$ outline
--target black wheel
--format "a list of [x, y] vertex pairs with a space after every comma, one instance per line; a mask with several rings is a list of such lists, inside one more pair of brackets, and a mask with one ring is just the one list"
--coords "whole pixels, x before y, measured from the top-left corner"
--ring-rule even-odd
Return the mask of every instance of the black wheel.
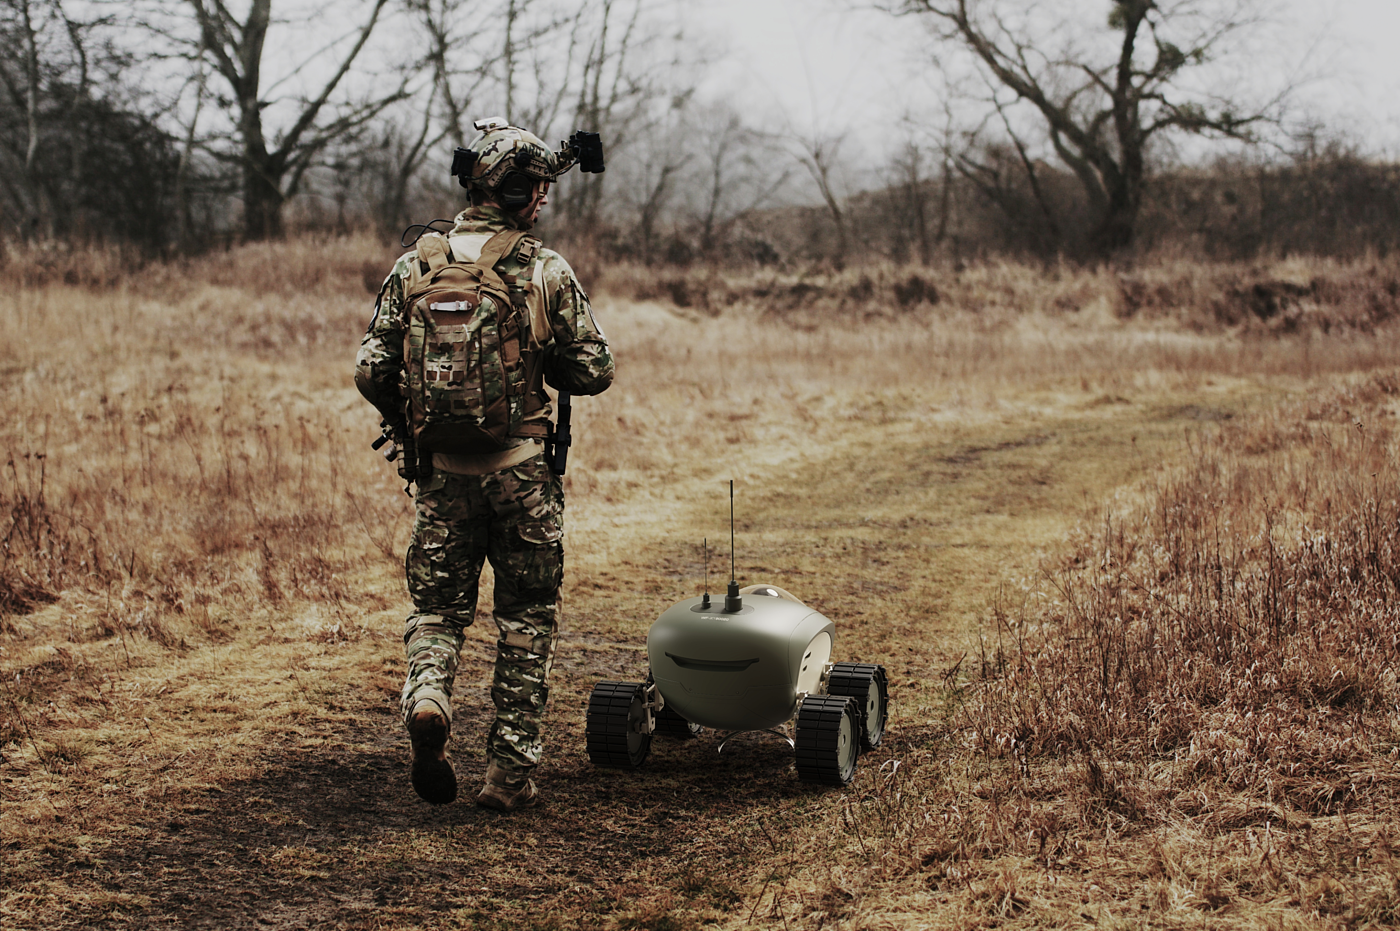
[[656, 716], [656, 734], [670, 738], [684, 740], [693, 739], [701, 735], [704, 728], [687, 720], [677, 712], [670, 705], [666, 705]]
[[801, 781], [838, 786], [844, 786], [853, 779], [858, 755], [859, 725], [855, 703], [845, 696], [807, 696], [801, 703], [796, 726], [796, 770]]
[[602, 681], [595, 686], [590, 696], [586, 720], [586, 742], [588, 755], [593, 765], [630, 769], [640, 767], [649, 753], [651, 735], [646, 733], [645, 684], [636, 682]]
[[827, 690], [829, 694], [850, 697], [856, 705], [860, 727], [860, 742], [863, 749], [874, 749], [880, 745], [886, 729], [888, 701], [888, 682], [884, 667], [880, 665], [842, 662], [834, 664], [829, 678]]

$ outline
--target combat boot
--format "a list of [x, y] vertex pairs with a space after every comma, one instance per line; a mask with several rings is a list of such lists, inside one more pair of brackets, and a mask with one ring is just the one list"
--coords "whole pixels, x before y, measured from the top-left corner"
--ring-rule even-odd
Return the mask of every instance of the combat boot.
[[477, 799], [477, 805], [503, 812], [511, 812], [532, 806], [538, 801], [538, 794], [535, 784], [527, 775], [504, 768], [492, 759], [488, 766], [485, 785]]
[[423, 800], [436, 805], [448, 804], [456, 799], [457, 783], [451, 763], [447, 759], [445, 749], [449, 733], [448, 721], [434, 702], [421, 701], [416, 704], [408, 725], [412, 751], [411, 781], [415, 791]]

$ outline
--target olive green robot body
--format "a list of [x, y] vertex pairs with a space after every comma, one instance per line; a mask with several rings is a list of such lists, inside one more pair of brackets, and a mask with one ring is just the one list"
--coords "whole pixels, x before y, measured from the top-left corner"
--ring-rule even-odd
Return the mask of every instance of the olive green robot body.
[[817, 692], [834, 646], [835, 623], [772, 586], [757, 586], [745, 591], [739, 610], [731, 612], [700, 597], [681, 601], [664, 612], [652, 625], [648, 636], [648, 658], [652, 678], [666, 705], [691, 723], [720, 730], [741, 731], [772, 729], [794, 718], [800, 697]]
[[859, 752], [880, 746], [887, 721], [888, 683], [883, 665], [832, 661], [836, 624], [779, 587], [758, 584], [741, 590], [732, 580], [722, 602], [709, 596], [681, 600], [664, 611], [650, 627], [647, 643], [649, 673], [645, 682], [603, 681], [590, 694], [585, 731], [588, 755], [595, 765], [632, 770], [642, 765], [649, 753], [653, 736], [683, 740], [699, 737], [707, 727], [721, 733], [720, 751], [738, 734], [764, 732], [783, 737], [795, 751], [795, 768], [801, 781], [836, 786], [846, 786], [854, 777]]
[[653, 735], [684, 740], [698, 737], [706, 727], [727, 733], [720, 750], [739, 732], [777, 733], [794, 749], [796, 774], [802, 781], [843, 787], [853, 780], [859, 751], [877, 748], [883, 739], [887, 717], [888, 681], [883, 665], [831, 661], [836, 625], [783, 589], [765, 583], [741, 589], [733, 577], [734, 557], [733, 486], [730, 482], [731, 579], [721, 607], [708, 594], [674, 603], [649, 628], [647, 647], [649, 671], [645, 682], [599, 681], [590, 695], [585, 728], [588, 756], [595, 765], [629, 769], [639, 768], [649, 754]]

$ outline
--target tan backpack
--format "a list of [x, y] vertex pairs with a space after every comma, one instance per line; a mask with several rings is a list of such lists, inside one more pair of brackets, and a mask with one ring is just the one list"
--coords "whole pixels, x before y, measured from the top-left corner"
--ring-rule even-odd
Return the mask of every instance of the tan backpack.
[[[545, 438], [549, 426], [543, 419], [526, 423], [527, 416], [542, 409], [542, 347], [550, 334], [541, 313], [531, 313], [528, 296], [530, 270], [541, 243], [522, 231], [502, 231], [488, 239], [474, 262], [453, 254], [454, 242], [462, 252], [469, 252], [467, 237], [450, 237], [436, 232], [424, 235], [417, 244], [418, 272], [407, 284], [403, 308], [405, 329], [403, 390], [408, 402], [409, 423], [421, 450], [455, 454], [492, 453], [508, 447], [511, 437]], [[500, 275], [494, 266], [513, 253], [524, 276]]]

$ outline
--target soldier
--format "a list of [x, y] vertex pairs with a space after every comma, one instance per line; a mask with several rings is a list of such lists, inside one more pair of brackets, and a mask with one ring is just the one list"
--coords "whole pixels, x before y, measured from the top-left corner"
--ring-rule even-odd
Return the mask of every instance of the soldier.
[[[522, 423], [496, 452], [431, 454], [431, 475], [417, 477], [415, 524], [405, 562], [408, 587], [416, 610], [406, 620], [405, 642], [408, 671], [400, 703], [412, 750], [412, 787], [429, 803], [446, 804], [457, 797], [456, 777], [445, 750], [451, 731], [451, 695], [465, 628], [473, 622], [483, 561], [490, 560], [494, 574], [494, 620], [499, 629], [492, 695], [497, 712], [487, 740], [487, 770], [478, 805], [509, 812], [535, 803], [538, 793], [530, 774], [542, 756], [541, 729], [559, 620], [558, 601], [563, 572], [562, 525], [564, 503], [561, 479], [549, 469], [542, 442], [551, 406], [540, 382], [582, 396], [603, 392], [613, 381], [614, 361], [585, 294], [566, 260], [530, 238], [494, 262], [501, 279], [527, 291], [520, 310], [536, 316], [545, 335], [525, 369], [540, 373], [529, 386]], [[476, 124], [481, 133], [466, 150], [459, 149], [453, 170], [469, 194], [471, 206], [459, 214], [447, 239], [453, 260], [476, 262], [496, 234], [532, 228], [564, 160], [531, 134], [495, 118]], [[422, 251], [441, 237], [427, 237], [397, 262], [383, 286], [357, 358], [356, 386], [391, 424], [404, 422], [406, 298], [429, 267]]]

